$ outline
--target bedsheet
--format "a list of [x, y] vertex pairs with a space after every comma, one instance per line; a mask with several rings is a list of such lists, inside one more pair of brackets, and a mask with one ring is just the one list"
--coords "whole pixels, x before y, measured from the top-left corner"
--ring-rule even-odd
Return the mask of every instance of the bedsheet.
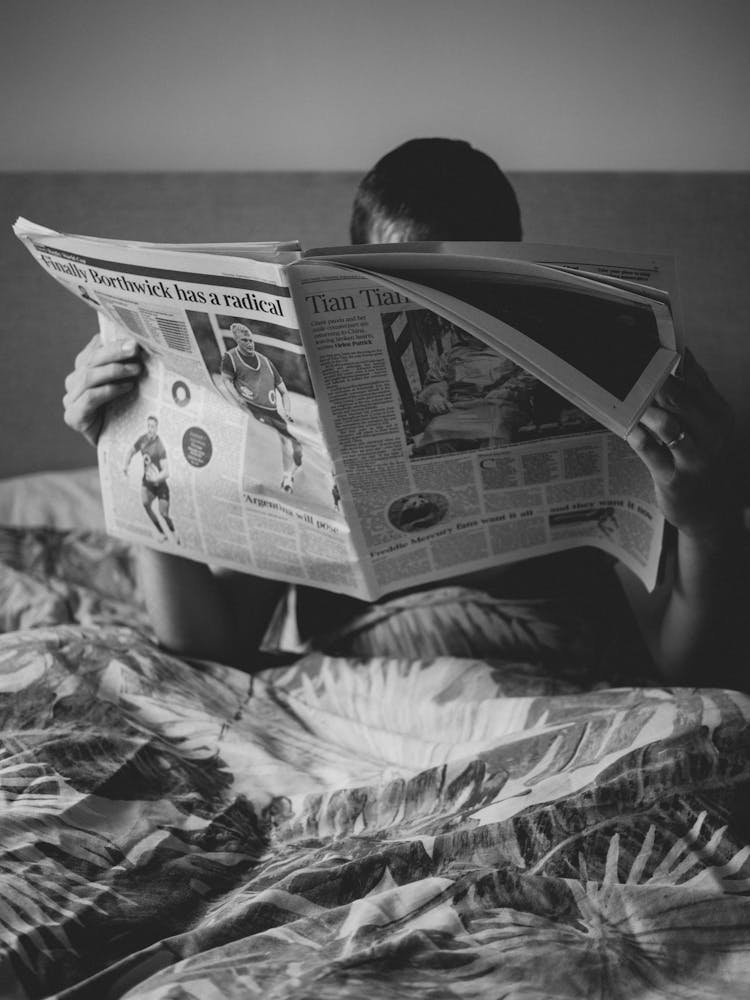
[[0, 539], [0, 996], [146, 1000], [188, 998], [545, 998], [747, 998], [750, 986], [750, 698], [737, 692], [596, 684], [519, 659], [356, 657], [311, 653], [289, 664], [254, 672], [169, 656], [153, 642], [126, 546], [90, 533], [28, 528], [4, 530]]

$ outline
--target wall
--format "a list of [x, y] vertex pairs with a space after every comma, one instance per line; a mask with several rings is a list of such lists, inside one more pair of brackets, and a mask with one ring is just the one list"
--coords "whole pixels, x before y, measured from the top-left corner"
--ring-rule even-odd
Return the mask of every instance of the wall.
[[468, 138], [512, 170], [741, 170], [750, 168], [750, 136], [745, 107], [750, 87], [750, 5], [744, 0], [393, 0], [216, 0], [64, 0], [4, 0], [1, 10], [5, 55], [1, 63], [0, 170], [360, 170], [391, 146], [415, 134], [442, 134]]

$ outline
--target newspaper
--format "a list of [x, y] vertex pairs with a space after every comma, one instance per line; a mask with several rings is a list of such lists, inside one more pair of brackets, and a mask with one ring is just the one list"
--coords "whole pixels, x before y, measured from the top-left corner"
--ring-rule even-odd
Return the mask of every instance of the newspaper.
[[19, 219], [14, 230], [44, 269], [97, 312], [104, 340], [133, 339], [142, 349], [146, 369], [136, 391], [110, 404], [97, 449], [107, 529], [115, 536], [224, 567], [374, 600], [387, 593], [582, 545], [596, 546], [621, 560], [651, 589], [655, 584], [665, 529], [647, 469], [623, 440], [664, 380], [680, 361], [681, 336], [673, 268], [668, 258], [525, 244], [336, 249], [305, 254], [294, 244], [168, 246], [64, 235]]

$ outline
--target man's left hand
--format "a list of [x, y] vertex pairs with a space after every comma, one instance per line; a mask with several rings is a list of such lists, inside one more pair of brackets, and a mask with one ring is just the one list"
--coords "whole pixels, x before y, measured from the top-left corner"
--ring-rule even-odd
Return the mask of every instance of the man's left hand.
[[686, 352], [681, 377], [670, 376], [656, 395], [627, 440], [648, 467], [653, 479], [658, 503], [666, 518], [679, 530], [695, 537], [715, 535], [727, 527], [726, 518], [739, 510], [739, 484], [738, 459], [734, 438], [734, 417], [729, 405], [714, 387], [703, 369], [690, 352]]

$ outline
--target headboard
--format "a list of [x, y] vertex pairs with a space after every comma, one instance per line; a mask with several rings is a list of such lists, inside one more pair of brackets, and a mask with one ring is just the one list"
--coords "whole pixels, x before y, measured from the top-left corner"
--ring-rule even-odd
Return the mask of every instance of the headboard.
[[[94, 329], [91, 312], [41, 271], [10, 231], [18, 214], [66, 232], [164, 242], [299, 239], [305, 247], [347, 242], [348, 217], [358, 175], [350, 173], [282, 173], [42, 173], [2, 174], [0, 194], [4, 224], [0, 236], [0, 263], [5, 301], [0, 349], [1, 426], [0, 477], [36, 471], [74, 468], [94, 463], [93, 451], [62, 422], [63, 377]], [[536, 173], [510, 174], [521, 204], [525, 238], [531, 241], [672, 252], [676, 257], [689, 345], [735, 409], [745, 440], [750, 441], [750, 338], [747, 327], [750, 314], [750, 173]]]

